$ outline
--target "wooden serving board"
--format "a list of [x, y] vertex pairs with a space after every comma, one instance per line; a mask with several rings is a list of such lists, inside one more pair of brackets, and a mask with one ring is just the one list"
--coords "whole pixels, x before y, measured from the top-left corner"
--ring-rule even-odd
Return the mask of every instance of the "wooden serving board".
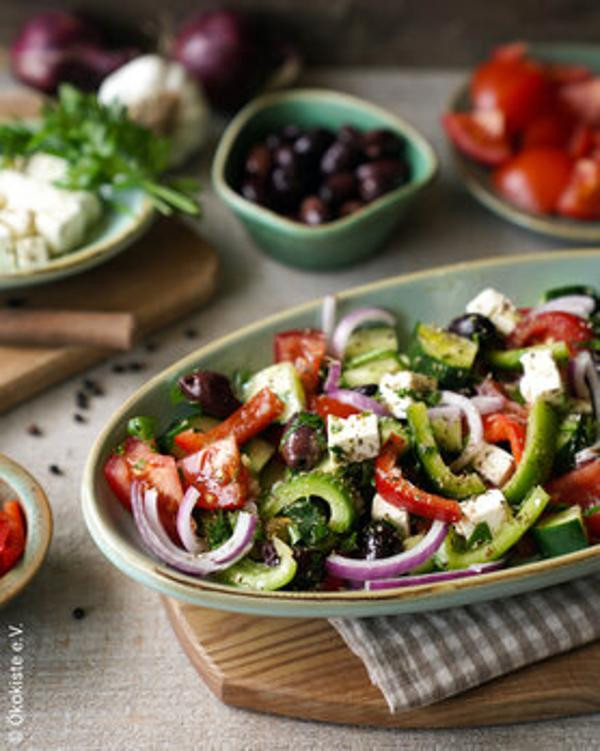
[[[201, 236], [178, 220], [158, 220], [141, 239], [106, 264], [61, 281], [23, 290], [13, 290], [0, 294], [0, 306], [12, 299], [33, 307], [81, 310], [125, 311], [133, 314], [140, 335], [144, 336], [195, 310], [210, 298], [216, 287], [218, 264], [217, 255]], [[7, 409], [49, 386], [66, 378], [111, 355], [107, 350], [79, 346], [57, 347], [0, 346], [0, 412]]]
[[186, 653], [212, 692], [226, 704], [245, 709], [326, 722], [401, 728], [430, 728], [506, 724], [600, 711], [598, 679], [600, 668], [600, 642], [522, 669], [462, 694], [426, 708], [391, 714], [380, 691], [371, 684], [363, 663], [348, 648], [332, 626], [324, 619], [286, 619], [248, 616], [201, 608], [168, 598], [162, 599], [175, 632]]

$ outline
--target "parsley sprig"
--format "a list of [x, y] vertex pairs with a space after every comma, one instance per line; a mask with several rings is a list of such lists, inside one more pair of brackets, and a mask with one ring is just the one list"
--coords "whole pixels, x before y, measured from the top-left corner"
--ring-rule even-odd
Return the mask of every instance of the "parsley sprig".
[[104, 193], [128, 189], [139, 189], [145, 192], [158, 210], [167, 215], [175, 211], [196, 215], [201, 211], [194, 195], [198, 187], [195, 181], [160, 178], [167, 168], [170, 142], [129, 119], [124, 106], [117, 103], [107, 105], [100, 103], [94, 94], [86, 94], [65, 83], [59, 89], [57, 100], [43, 106], [39, 122], [31, 123], [17, 121], [0, 125], [0, 151], [6, 163], [19, 156], [28, 156], [38, 152], [44, 152], [64, 158], [69, 164], [65, 178], [56, 184], [66, 189], [91, 191]]

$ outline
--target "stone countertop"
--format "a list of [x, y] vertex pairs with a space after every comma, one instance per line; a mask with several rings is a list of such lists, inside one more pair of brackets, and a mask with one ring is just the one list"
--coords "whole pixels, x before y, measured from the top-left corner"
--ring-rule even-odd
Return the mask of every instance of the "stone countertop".
[[[306, 82], [362, 95], [405, 117], [429, 138], [441, 158], [441, 173], [435, 185], [418, 204], [382, 254], [354, 268], [325, 274], [284, 268], [256, 251], [237, 222], [206, 187], [203, 199], [205, 214], [201, 230], [221, 252], [222, 272], [219, 293], [208, 307], [151, 339], [157, 350], [148, 353], [143, 346], [93, 369], [87, 374], [101, 384], [106, 395], [92, 398], [85, 425], [74, 422], [75, 400], [81, 376], [54, 388], [1, 417], [0, 449], [30, 469], [46, 488], [53, 507], [56, 531], [45, 567], [24, 594], [0, 615], [0, 748], [10, 748], [5, 715], [8, 702], [8, 627], [22, 624], [25, 632], [24, 741], [14, 748], [50, 749], [275, 749], [450, 748], [600, 748], [600, 715], [504, 727], [433, 731], [391, 731], [303, 722], [232, 709], [222, 704], [204, 686], [175, 639], [157, 595], [123, 576], [102, 556], [87, 534], [79, 507], [79, 483], [85, 459], [92, 442], [110, 415], [145, 379], [197, 347], [248, 322], [306, 300], [364, 282], [451, 262], [560, 247], [557, 243], [502, 222], [478, 205], [462, 190], [449, 163], [437, 118], [462, 74], [437, 71], [311, 71]], [[111, 365], [133, 361], [145, 363], [143, 372], [113, 373]], [[43, 431], [41, 438], [27, 434], [26, 427], [35, 422]], [[86, 610], [83, 620], [73, 619], [72, 610], [78, 606]], [[55, 463], [65, 472], [59, 477], [48, 470]]]

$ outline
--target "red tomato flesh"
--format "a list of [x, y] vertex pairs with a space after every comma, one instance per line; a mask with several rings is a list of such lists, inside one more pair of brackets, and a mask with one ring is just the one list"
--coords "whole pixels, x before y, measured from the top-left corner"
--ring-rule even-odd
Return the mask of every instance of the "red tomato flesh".
[[315, 329], [298, 329], [278, 333], [274, 339], [274, 356], [275, 362], [291, 362], [297, 370], [306, 392], [310, 394], [317, 390], [321, 365], [326, 352], [326, 340], [323, 332]]
[[9, 500], [4, 503], [0, 516], [0, 576], [9, 571], [19, 561], [23, 554], [25, 548], [26, 532], [25, 520], [19, 503], [15, 500]]
[[317, 412], [325, 421], [328, 415], [332, 415], [341, 418], [346, 418], [354, 414], [360, 413], [360, 410], [353, 406], [336, 400], [326, 395], [319, 395], [309, 402], [311, 411]]
[[581, 348], [577, 346], [594, 338], [593, 331], [587, 322], [575, 315], [569, 313], [556, 311], [542, 313], [522, 319], [508, 339], [507, 343], [510, 348], [526, 347], [534, 344], [564, 341], [567, 345], [571, 354], [576, 354]]
[[496, 166], [501, 164], [511, 156], [511, 145], [505, 131], [504, 119], [501, 113], [497, 112], [447, 113], [442, 118], [443, 126], [448, 137], [459, 150], [467, 156], [484, 165], [491, 166]]
[[557, 206], [557, 210], [559, 214], [575, 219], [586, 220], [600, 219], [600, 162], [595, 159], [578, 159], [575, 164], [570, 179], [560, 197]]

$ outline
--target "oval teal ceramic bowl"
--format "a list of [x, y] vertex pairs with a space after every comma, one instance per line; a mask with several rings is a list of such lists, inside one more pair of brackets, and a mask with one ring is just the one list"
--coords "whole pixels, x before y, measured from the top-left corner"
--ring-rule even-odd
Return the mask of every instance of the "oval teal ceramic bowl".
[[[303, 268], [321, 270], [338, 268], [355, 263], [373, 254], [379, 249], [401, 221], [410, 204], [434, 177], [437, 170], [437, 159], [430, 145], [415, 129], [403, 120], [368, 102], [352, 96], [333, 91], [317, 89], [301, 89], [287, 92], [268, 94], [252, 101], [232, 121], [222, 136], [213, 161], [212, 178], [215, 191], [240, 219], [257, 245], [274, 258], [286, 264]], [[291, 220], [268, 209], [248, 201], [235, 190], [248, 149], [269, 132], [290, 123], [305, 127], [321, 126], [336, 129], [347, 123], [361, 129], [388, 128], [402, 136], [406, 142], [406, 154], [412, 173], [410, 181], [381, 197], [353, 215], [314, 228]]]
[[83, 245], [67, 254], [52, 259], [47, 263], [37, 268], [0, 273], [0, 290], [15, 288], [21, 288], [58, 280], [87, 270], [108, 260], [131, 245], [149, 227], [154, 215], [153, 205], [142, 191], [120, 191], [118, 198], [120, 204], [119, 208], [105, 208], [103, 215], [95, 226], [90, 232]]
[[[582, 221], [572, 220], [564, 217], [539, 215], [524, 211], [506, 201], [494, 190], [490, 179], [491, 171], [464, 156], [454, 147], [450, 145], [457, 169], [467, 189], [480, 203], [505, 220], [529, 230], [548, 236], [573, 242], [594, 243], [600, 242], [600, 222]], [[530, 44], [532, 57], [551, 62], [583, 65], [600, 74], [600, 47], [596, 45], [566, 44]], [[449, 111], [464, 111], [469, 109], [468, 84], [464, 84], [452, 98], [448, 107]]]
[[[467, 579], [381, 592], [349, 591], [341, 593], [280, 592], [264, 593], [237, 589], [187, 576], [157, 561], [145, 549], [129, 515], [111, 493], [104, 479], [102, 469], [107, 456], [124, 437], [127, 420], [136, 414], [157, 415], [164, 428], [175, 416], [169, 393], [175, 378], [194, 368], [201, 367], [231, 373], [238, 368], [259, 368], [271, 362], [273, 335], [280, 330], [319, 325], [320, 299], [260, 321], [212, 343], [183, 359], [155, 377], [133, 395], [111, 419], [97, 440], [87, 460], [82, 487], [83, 512], [90, 533], [107, 558], [125, 574], [164, 594], [202, 606], [264, 615], [304, 617], [360, 617], [438, 609], [506, 596], [551, 585], [600, 570], [600, 545], [561, 557]], [[600, 277], [600, 251], [576, 251], [502, 258], [451, 266], [399, 277], [353, 289], [339, 296], [341, 315], [362, 304], [383, 306], [398, 313], [401, 333], [405, 341], [416, 320], [445, 322], [464, 310], [465, 303], [484, 287], [494, 285], [522, 305], [531, 304], [546, 288]]]
[[43, 564], [52, 537], [52, 517], [50, 507], [44, 491], [34, 478], [17, 463], [0, 453], [0, 502], [11, 499], [18, 499], [26, 519], [27, 531], [25, 552], [21, 560], [8, 572], [0, 577], [0, 607], [4, 606], [24, 589]]

